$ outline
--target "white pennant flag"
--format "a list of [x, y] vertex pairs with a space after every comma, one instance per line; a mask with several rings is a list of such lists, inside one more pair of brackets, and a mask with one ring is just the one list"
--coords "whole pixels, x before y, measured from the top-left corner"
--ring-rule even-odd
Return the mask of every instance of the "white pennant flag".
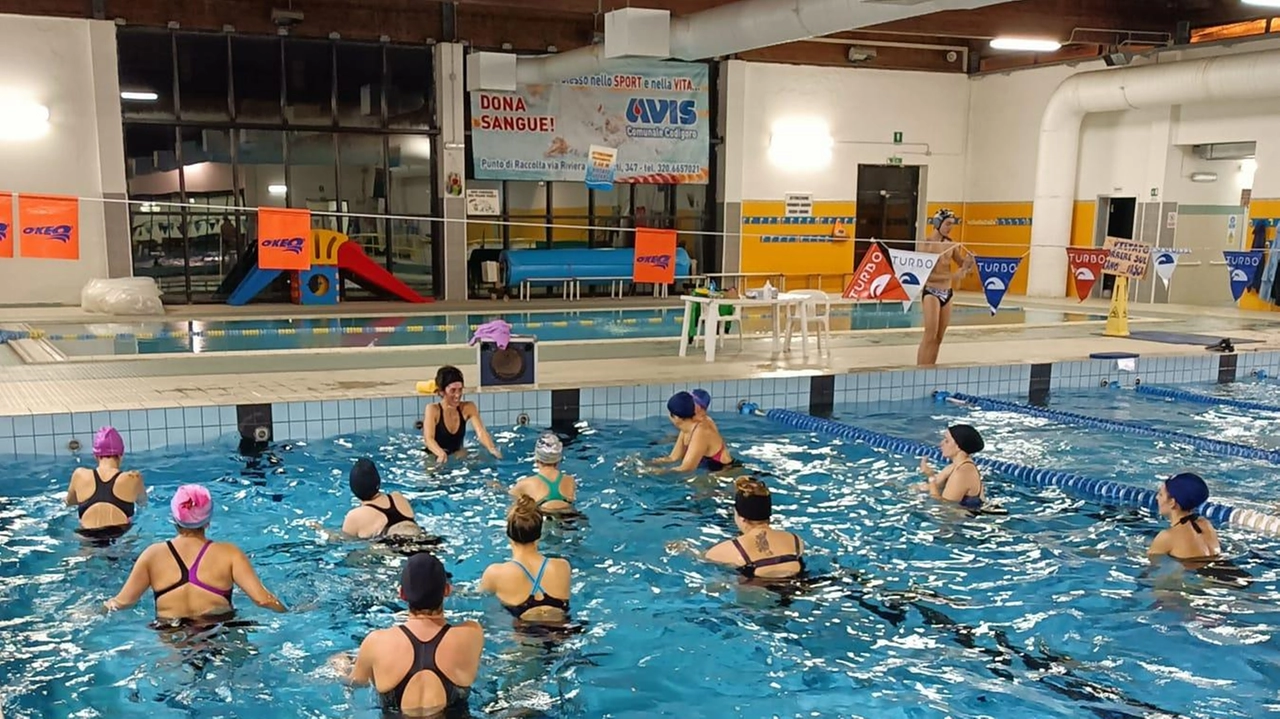
[[1152, 247], [1152, 262], [1156, 268], [1156, 273], [1162, 281], [1166, 290], [1168, 290], [1171, 278], [1177, 266], [1177, 256], [1188, 252], [1189, 250]]
[[925, 282], [929, 277], [938, 261], [940, 255], [895, 249], [891, 249], [890, 252], [896, 276], [910, 298], [902, 303], [904, 311], [908, 310], [913, 302], [917, 300], [921, 293]]

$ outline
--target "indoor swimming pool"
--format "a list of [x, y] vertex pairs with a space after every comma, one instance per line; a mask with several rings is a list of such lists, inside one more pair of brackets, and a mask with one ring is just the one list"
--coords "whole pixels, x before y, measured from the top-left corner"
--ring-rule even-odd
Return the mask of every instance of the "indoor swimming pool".
[[[109, 549], [83, 547], [73, 535], [74, 513], [61, 503], [73, 460], [18, 460], [0, 502], [0, 616], [6, 717], [241, 717], [252, 716], [377, 717], [373, 691], [344, 689], [326, 666], [331, 653], [354, 649], [369, 629], [390, 626], [404, 608], [396, 595], [400, 557], [324, 538], [309, 522], [336, 529], [351, 503], [345, 475], [355, 456], [377, 457], [387, 486], [410, 497], [426, 530], [445, 538], [440, 553], [458, 586], [445, 606], [452, 619], [477, 618], [487, 629], [484, 659], [470, 702], [474, 716], [583, 718], [610, 717], [1259, 717], [1276, 706], [1279, 541], [1237, 528], [1219, 528], [1226, 550], [1253, 580], [1245, 587], [1224, 586], [1165, 563], [1149, 566], [1145, 547], [1164, 525], [1157, 517], [990, 475], [986, 491], [1009, 515], [977, 517], [930, 501], [915, 489], [919, 459], [729, 411], [726, 398], [715, 417], [736, 456], [774, 491], [775, 523], [805, 539], [810, 576], [784, 592], [740, 585], [734, 573], [698, 561], [672, 542], [706, 548], [732, 532], [730, 480], [647, 473], [640, 460], [667, 453], [675, 434], [666, 419], [578, 423], [562, 468], [578, 477], [582, 520], [548, 525], [542, 551], [567, 557], [575, 567], [573, 621], [580, 631], [558, 641], [521, 636], [493, 599], [480, 597], [473, 586], [487, 563], [506, 559], [504, 487], [529, 469], [536, 429], [494, 428], [506, 460], [472, 459], [429, 468], [414, 430], [279, 442], [263, 453], [244, 457], [231, 436], [198, 450], [139, 452], [126, 460], [147, 475], [153, 501], [131, 533]], [[1190, 467], [1207, 477], [1216, 501], [1267, 509], [1275, 467], [1265, 461], [1218, 457], [1201, 449], [921, 398], [898, 403], [836, 405], [835, 419], [903, 438], [934, 443], [947, 424], [968, 420], [987, 435], [986, 456], [1153, 488], [1159, 476]], [[151, 596], [130, 610], [103, 617], [100, 603], [116, 592], [141, 548], [171, 535], [165, 507], [177, 484], [206, 482], [217, 501], [210, 537], [239, 542], [291, 613], [276, 616], [236, 597], [245, 626], [183, 643], [149, 630]], [[1057, 391], [1047, 406], [1274, 448], [1274, 417], [1141, 396], [1128, 389]], [[1280, 405], [1280, 385], [1258, 382], [1239, 390]]]
[[[514, 333], [535, 336], [541, 341], [565, 341], [678, 338], [683, 317], [682, 307], [627, 310], [591, 310], [568, 312], [507, 312], [487, 314], [448, 314], [383, 317], [316, 318], [215, 321], [178, 321], [60, 325], [43, 325], [35, 332], [70, 357], [263, 350], [283, 350], [378, 347], [403, 347], [467, 343], [474, 326], [500, 317], [512, 324]], [[832, 309], [832, 331], [897, 329], [921, 326], [922, 319], [918, 305], [904, 313], [898, 303], [837, 306]], [[951, 318], [954, 326], [1102, 321], [1106, 316], [1005, 307], [993, 316], [985, 307], [956, 305]], [[767, 310], [746, 310], [747, 332], [770, 332], [773, 325]]]

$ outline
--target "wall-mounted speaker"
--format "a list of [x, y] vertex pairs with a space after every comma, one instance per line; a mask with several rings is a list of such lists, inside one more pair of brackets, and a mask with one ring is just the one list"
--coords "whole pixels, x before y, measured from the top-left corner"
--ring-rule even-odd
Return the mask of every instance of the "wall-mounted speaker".
[[481, 341], [477, 346], [478, 363], [480, 375], [480, 387], [536, 385], [537, 345], [535, 337], [513, 335], [505, 349], [500, 349], [494, 341]]

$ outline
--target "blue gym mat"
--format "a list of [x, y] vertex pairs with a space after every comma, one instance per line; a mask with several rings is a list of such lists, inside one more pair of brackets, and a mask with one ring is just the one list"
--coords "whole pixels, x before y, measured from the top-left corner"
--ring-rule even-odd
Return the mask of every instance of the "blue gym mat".
[[[1208, 335], [1151, 330], [1130, 331], [1129, 339], [1171, 344], [1197, 345], [1203, 347], [1219, 343], [1225, 335]], [[1235, 344], [1256, 343], [1262, 340], [1242, 339], [1231, 337], [1231, 342]]]

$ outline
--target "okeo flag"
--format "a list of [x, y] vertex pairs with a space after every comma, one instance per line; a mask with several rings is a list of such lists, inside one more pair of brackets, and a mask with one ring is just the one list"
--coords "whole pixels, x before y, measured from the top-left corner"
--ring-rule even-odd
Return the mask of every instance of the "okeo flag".
[[14, 258], [14, 246], [13, 197], [12, 193], [0, 193], [0, 258]]
[[571, 77], [556, 83], [518, 86], [514, 92], [470, 91], [471, 141], [476, 179], [554, 181], [582, 181], [592, 163], [592, 146], [616, 149], [616, 183], [704, 184], [708, 182], [710, 149], [709, 96], [709, 66], [705, 64], [633, 59], [609, 61], [604, 70], [590, 75]]
[[910, 299], [895, 274], [889, 251], [879, 242], [873, 242], [855, 271], [853, 277], [843, 293], [843, 297], [870, 300], [892, 300], [905, 301]]
[[1231, 291], [1234, 300], [1238, 301], [1254, 278], [1260, 266], [1262, 253], [1258, 251], [1222, 251], [1228, 266]]
[[920, 296], [924, 283], [929, 277], [938, 261], [939, 254], [924, 253], [897, 249], [891, 249], [890, 254], [897, 279], [909, 299], [903, 300], [903, 308], [905, 312]]
[[677, 245], [677, 234], [675, 230], [644, 228], [637, 228], [636, 233], [633, 266], [633, 282], [668, 285], [674, 282]]
[[1154, 247], [1152, 251], [1152, 261], [1157, 275], [1161, 280], [1166, 290], [1168, 290], [1171, 278], [1177, 266], [1177, 256], [1188, 251]]
[[74, 197], [20, 194], [18, 200], [19, 213], [18, 230], [14, 235], [20, 236], [19, 254], [24, 258], [79, 260], [78, 226], [79, 222], [78, 199]]
[[264, 270], [301, 271], [310, 270], [312, 257], [311, 238], [311, 218], [309, 210], [260, 208], [258, 214], [258, 268]]
[[603, 191], [612, 190], [615, 175], [617, 151], [615, 148], [597, 145], [590, 145], [590, 156], [585, 175], [585, 184], [589, 189]]
[[991, 314], [995, 315], [1007, 291], [1013, 277], [1019, 269], [1022, 258], [992, 257], [975, 257], [981, 283]]
[[1066, 250], [1068, 254], [1069, 268], [1075, 286], [1078, 299], [1082, 302], [1087, 298], [1097, 280], [1101, 274], [1101, 270], [1109, 254], [1107, 250], [1100, 248], [1067, 247]]

